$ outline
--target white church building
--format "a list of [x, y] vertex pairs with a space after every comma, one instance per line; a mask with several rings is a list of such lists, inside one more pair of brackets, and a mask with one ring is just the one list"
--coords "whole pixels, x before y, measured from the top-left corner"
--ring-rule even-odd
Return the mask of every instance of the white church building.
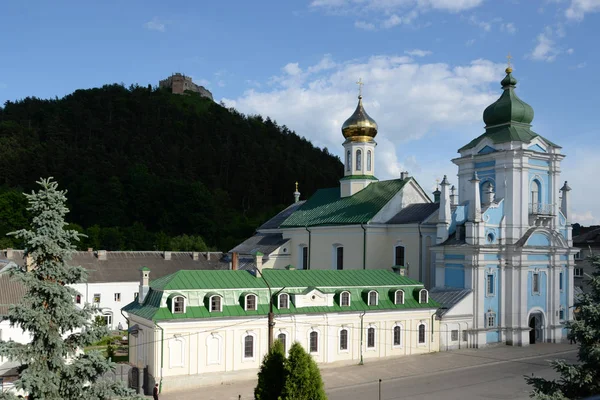
[[569, 186], [560, 182], [560, 164], [564, 157], [559, 146], [531, 130], [534, 109], [515, 95], [516, 81], [509, 66], [501, 83], [502, 91], [500, 98], [484, 110], [485, 132], [458, 150], [460, 156], [452, 161], [458, 166], [458, 182], [453, 186], [445, 176], [432, 201], [414, 178], [403, 172], [399, 179], [379, 181], [375, 175], [377, 123], [364, 111], [361, 95], [355, 113], [343, 124], [345, 172], [338, 187], [321, 189], [303, 202], [296, 187], [295, 203], [258, 228], [256, 234], [230, 251], [232, 269], [254, 269], [252, 254], [258, 251], [264, 254], [261, 261], [264, 268], [282, 269], [290, 264], [299, 269], [357, 270], [362, 269], [393, 269], [424, 283], [441, 306], [438, 312], [441, 323], [440, 348], [479, 347], [499, 342], [520, 346], [541, 342], [558, 342], [566, 339], [564, 322], [572, 318], [574, 253], [569, 218]]

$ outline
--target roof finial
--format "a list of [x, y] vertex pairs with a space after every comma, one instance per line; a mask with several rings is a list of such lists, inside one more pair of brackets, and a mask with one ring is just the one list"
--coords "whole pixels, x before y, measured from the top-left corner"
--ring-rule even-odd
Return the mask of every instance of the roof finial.
[[507, 67], [505, 71], [508, 74], [512, 73], [513, 70], [511, 64], [511, 59], [513, 58], [509, 52], [506, 58], [507, 58]]
[[298, 183], [296, 180], [295, 185], [295, 190], [297, 193], [298, 189]]
[[362, 78], [358, 78], [360, 79], [355, 83], [359, 86], [359, 99], [363, 98], [362, 97], [362, 86], [365, 84], [362, 82]]

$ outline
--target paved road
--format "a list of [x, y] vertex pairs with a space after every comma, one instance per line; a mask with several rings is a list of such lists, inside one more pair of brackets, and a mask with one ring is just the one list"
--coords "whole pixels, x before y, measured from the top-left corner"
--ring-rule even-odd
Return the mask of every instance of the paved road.
[[[549, 367], [548, 359], [564, 359], [570, 362], [576, 361], [576, 346], [565, 344], [537, 344], [529, 347], [496, 346], [483, 349], [466, 349], [455, 351], [380, 360], [366, 360], [363, 367], [355, 364], [341, 365], [330, 364], [320, 366], [329, 400], [378, 400], [378, 378], [382, 379], [382, 400], [411, 399], [527, 399], [530, 388], [526, 384], [522, 376], [533, 374], [549, 378], [555, 375]], [[238, 400], [240, 394], [242, 400], [253, 400], [253, 390], [256, 383], [256, 379], [214, 386], [208, 386], [200, 389], [161, 394], [160, 400]]]
[[[530, 388], [523, 379], [524, 375], [534, 374], [548, 378], [554, 377], [553, 371], [549, 368], [548, 359], [557, 358], [565, 359], [571, 362], [576, 360], [576, 354], [574, 350], [555, 356], [533, 356], [516, 360], [504, 361], [499, 361], [495, 358], [489, 356], [489, 363], [474, 366], [455, 368], [429, 373], [382, 380], [381, 400], [410, 399], [435, 399], [442, 398], [446, 400], [461, 399], [528, 399]], [[378, 382], [369, 383], [332, 388], [327, 390], [329, 400], [369, 399], [378, 399]], [[472, 357], [477, 355], [453, 353], [455, 357]]]

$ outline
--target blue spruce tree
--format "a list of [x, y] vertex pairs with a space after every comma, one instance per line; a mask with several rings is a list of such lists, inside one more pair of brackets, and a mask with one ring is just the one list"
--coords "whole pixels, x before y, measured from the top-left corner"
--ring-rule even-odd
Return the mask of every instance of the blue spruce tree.
[[[29, 213], [33, 216], [30, 228], [10, 233], [24, 241], [27, 267], [13, 270], [14, 279], [19, 280], [26, 289], [26, 294], [19, 304], [10, 307], [8, 318], [10, 323], [30, 333], [32, 338], [31, 343], [21, 344], [10, 341], [0, 341], [0, 354], [22, 365], [15, 386], [27, 393], [30, 399], [62, 400], [87, 399], [94, 400], [124, 398], [130, 395], [130, 391], [119, 383], [102, 379], [102, 375], [111, 370], [115, 366], [98, 352], [84, 353], [80, 350], [107, 334], [106, 328], [94, 327], [92, 323], [93, 310], [89, 308], [80, 309], [75, 306], [73, 299], [77, 292], [67, 285], [85, 282], [86, 272], [82, 267], [68, 265], [79, 238], [77, 231], [65, 229], [66, 225], [64, 218], [67, 213], [65, 191], [57, 191], [58, 184], [50, 178], [38, 182], [42, 189], [27, 195]], [[8, 393], [0, 393], [0, 398], [14, 398]]]

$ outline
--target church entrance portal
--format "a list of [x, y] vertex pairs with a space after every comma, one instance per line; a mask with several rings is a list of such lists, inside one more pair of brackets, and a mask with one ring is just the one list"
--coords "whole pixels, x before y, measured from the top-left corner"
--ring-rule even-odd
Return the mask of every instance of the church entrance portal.
[[529, 318], [529, 329], [530, 327], [529, 336], [529, 343], [534, 344], [537, 342], [541, 342], [543, 338], [542, 337], [542, 325], [543, 317], [541, 313], [537, 312], [531, 314]]

